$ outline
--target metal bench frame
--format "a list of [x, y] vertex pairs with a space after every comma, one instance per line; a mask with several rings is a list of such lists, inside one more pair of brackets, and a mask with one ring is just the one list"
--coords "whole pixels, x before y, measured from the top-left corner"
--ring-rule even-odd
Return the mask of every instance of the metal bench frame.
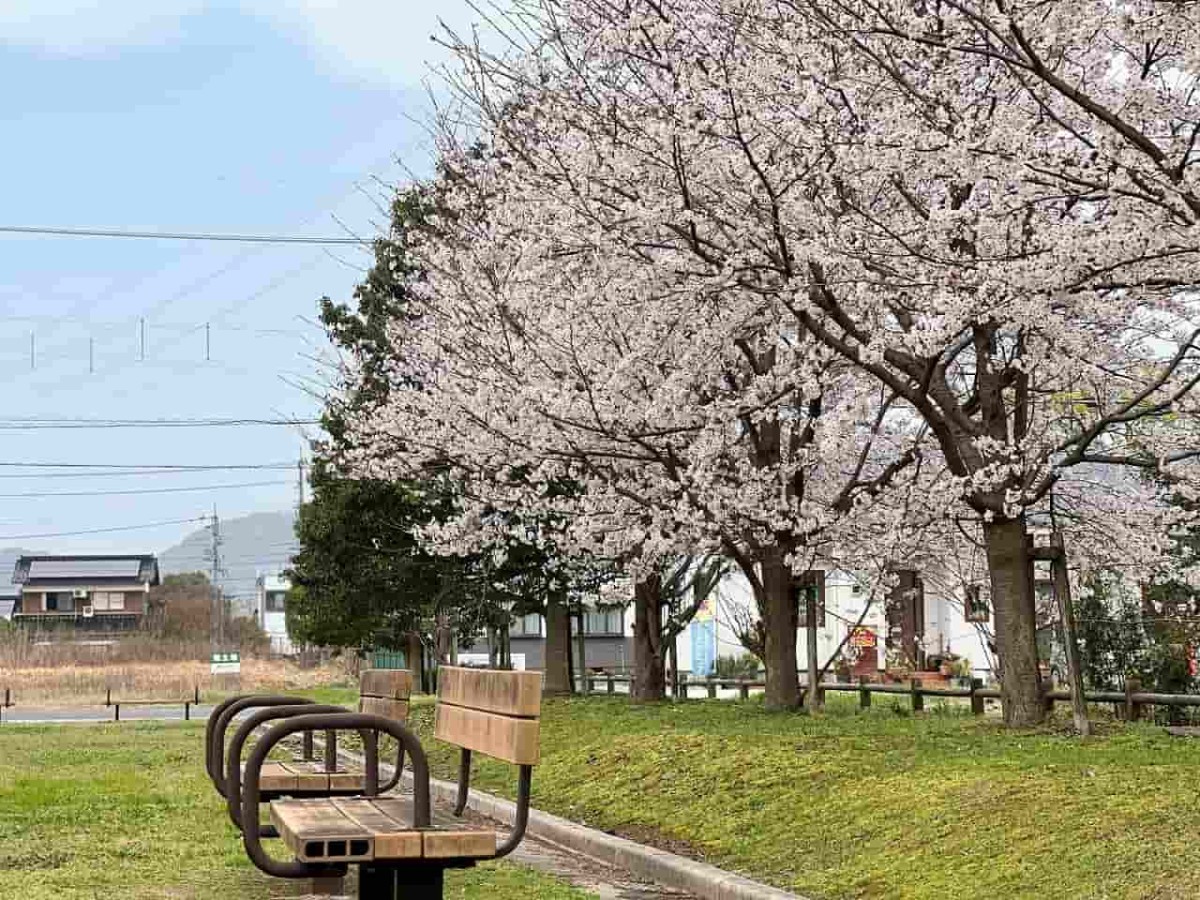
[[[452, 857], [436, 859], [363, 861], [355, 863], [316, 863], [274, 860], [265, 851], [261, 838], [273, 836], [258, 823], [258, 808], [263, 799], [260, 785], [261, 769], [272, 749], [285, 737], [303, 731], [355, 731], [364, 734], [365, 782], [361, 796], [372, 797], [380, 795], [377, 735], [384, 734], [394, 736], [411, 761], [414, 798], [412, 828], [416, 830], [431, 828], [430, 778], [426, 754], [418, 738], [404, 725], [385, 717], [362, 713], [297, 711], [286, 715], [257, 741], [246, 764], [241, 813], [243, 844], [250, 859], [262, 872], [275, 877], [298, 879], [344, 876], [350, 864], [359, 865], [359, 900], [442, 900], [445, 869], [474, 867], [479, 857]], [[508, 837], [491, 858], [500, 858], [512, 852], [522, 841], [528, 821], [532, 766], [521, 765], [516, 820]], [[470, 751], [466, 751], [467, 780], [460, 779], [459, 798], [464, 805], [469, 783]]]

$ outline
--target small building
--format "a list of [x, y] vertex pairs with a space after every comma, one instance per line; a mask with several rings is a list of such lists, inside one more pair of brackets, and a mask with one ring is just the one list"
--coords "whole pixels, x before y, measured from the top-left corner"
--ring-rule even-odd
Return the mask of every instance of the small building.
[[13, 614], [13, 622], [43, 626], [69, 627], [82, 631], [117, 631], [138, 628], [148, 610], [147, 597], [151, 587], [159, 584], [158, 564], [155, 555], [23, 556], [17, 559], [12, 580], [21, 590]]
[[253, 614], [256, 621], [270, 640], [270, 649], [273, 654], [292, 655], [295, 649], [288, 633], [286, 621], [286, 607], [288, 594], [291, 588], [290, 581], [281, 575], [259, 575], [256, 581], [256, 592]]

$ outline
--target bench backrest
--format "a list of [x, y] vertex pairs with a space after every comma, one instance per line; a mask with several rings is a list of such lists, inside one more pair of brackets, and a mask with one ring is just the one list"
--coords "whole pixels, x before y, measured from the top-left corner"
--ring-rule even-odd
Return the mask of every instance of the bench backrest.
[[411, 671], [402, 669], [366, 669], [360, 674], [360, 691], [359, 712], [383, 716], [403, 723], [407, 718], [413, 681]]
[[438, 670], [438, 700], [435, 713], [435, 737], [448, 743], [518, 765], [534, 765], [539, 761], [540, 714], [542, 687], [542, 673], [440, 666]]

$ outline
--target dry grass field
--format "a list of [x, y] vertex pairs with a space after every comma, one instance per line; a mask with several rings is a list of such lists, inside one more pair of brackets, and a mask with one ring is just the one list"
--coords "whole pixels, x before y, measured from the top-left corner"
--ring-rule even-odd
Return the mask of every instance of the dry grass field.
[[210, 676], [208, 659], [193, 659], [140, 662], [68, 662], [55, 666], [7, 666], [0, 662], [0, 700], [6, 688], [10, 690], [13, 703], [20, 706], [71, 706], [103, 703], [110, 688], [114, 699], [154, 699], [177, 700], [192, 696], [197, 687], [203, 699], [235, 692], [309, 691], [317, 687], [344, 682], [351, 678], [344, 664], [337, 661], [314, 668], [302, 669], [290, 661], [266, 659], [243, 659], [240, 680], [227, 676]]

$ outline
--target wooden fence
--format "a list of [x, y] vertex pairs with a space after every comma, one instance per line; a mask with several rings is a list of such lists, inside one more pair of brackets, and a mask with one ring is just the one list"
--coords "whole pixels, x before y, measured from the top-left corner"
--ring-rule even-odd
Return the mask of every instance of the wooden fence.
[[[926, 698], [967, 699], [974, 714], [981, 715], [984, 711], [984, 700], [1000, 700], [1000, 689], [983, 687], [980, 679], [974, 679], [971, 687], [924, 687], [919, 678], [903, 684], [823, 682], [817, 688], [822, 693], [835, 692], [858, 693], [860, 708], [870, 708], [873, 694], [909, 696], [913, 711], [923, 711]], [[1134, 722], [1142, 717], [1146, 706], [1200, 707], [1200, 695], [1147, 692], [1141, 691], [1139, 682], [1132, 678], [1127, 680], [1125, 691], [1088, 691], [1084, 697], [1090, 703], [1112, 703], [1121, 717]], [[748, 699], [751, 690], [765, 689], [765, 681], [758, 679], [689, 678], [680, 680], [679, 700], [694, 698], [693, 689], [702, 689], [708, 698], [717, 698], [719, 690], [736, 690], [741, 699]], [[632, 687], [633, 676], [602, 674], [586, 676], [581, 686], [584, 692], [615, 694], [617, 684]], [[1057, 702], [1071, 702], [1070, 692], [1063, 690], [1054, 690], [1044, 693], [1044, 701], [1050, 709]]]

